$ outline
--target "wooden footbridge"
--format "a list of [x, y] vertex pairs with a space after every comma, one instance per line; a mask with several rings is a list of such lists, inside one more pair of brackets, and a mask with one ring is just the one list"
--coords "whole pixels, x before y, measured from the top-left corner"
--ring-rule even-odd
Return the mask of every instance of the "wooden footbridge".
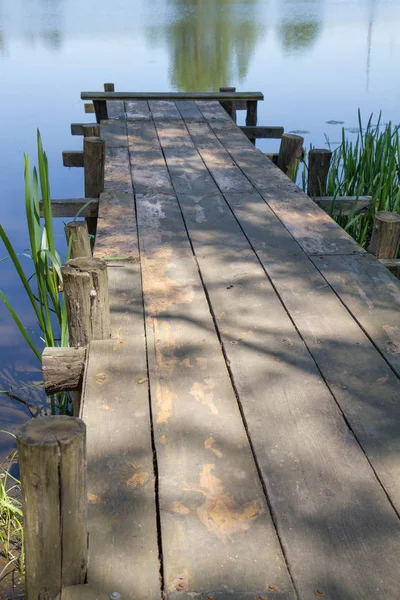
[[[400, 316], [400, 283], [375, 257], [365, 251], [251, 142], [257, 134], [281, 137], [282, 128], [255, 128], [258, 95], [227, 92], [211, 95], [84, 93], [81, 98], [94, 101], [105, 157], [103, 190], [96, 200], [99, 177], [88, 171], [91, 149], [100, 143], [86, 136], [85, 180], [88, 203], [81, 214], [98, 220], [94, 257], [106, 262], [107, 270], [91, 259], [77, 259], [64, 269], [82, 278], [74, 293], [86, 295], [78, 307], [67, 297], [77, 325], [82, 304], [87, 303], [92, 329], [80, 345], [78, 363], [85, 365], [80, 414], [87, 428], [88, 569], [86, 574], [85, 537], [74, 536], [74, 531], [86, 532], [84, 505], [75, 514], [60, 493], [61, 537], [41, 550], [41, 565], [60, 560], [63, 568], [48, 598], [64, 587], [61, 598], [74, 599], [169, 600], [398, 600], [400, 596]], [[28, 582], [36, 599], [45, 585], [27, 554]], [[232, 118], [234, 104], [248, 108], [247, 126], [240, 129]], [[83, 469], [73, 474], [77, 496], [85, 486]], [[56, 215], [71, 211], [65, 202], [54, 203]], [[108, 300], [100, 288], [108, 273]], [[94, 170], [102, 171], [101, 150]], [[76, 133], [84, 133], [84, 125], [74, 126]], [[92, 326], [101, 318], [100, 334]], [[57, 438], [59, 457], [64, 444]]]

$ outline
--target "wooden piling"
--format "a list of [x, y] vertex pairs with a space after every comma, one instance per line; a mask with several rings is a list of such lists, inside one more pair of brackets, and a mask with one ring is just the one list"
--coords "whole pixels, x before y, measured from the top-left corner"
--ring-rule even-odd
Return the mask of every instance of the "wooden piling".
[[111, 334], [110, 323], [110, 313], [108, 291], [107, 263], [99, 259], [90, 257], [88, 258], [78, 258], [70, 260], [62, 267], [63, 284], [66, 303], [70, 342], [70, 346], [77, 346], [84, 347], [92, 340], [100, 340], [109, 338]]
[[[67, 244], [70, 249], [70, 258], [72, 259], [82, 257], [88, 257], [92, 255], [87, 223], [84, 221], [73, 221], [66, 224], [64, 228]], [[94, 217], [89, 217], [90, 219]]]
[[[97, 137], [84, 137], [84, 179], [85, 197], [90, 198], [98, 198], [104, 189], [104, 175], [105, 153], [105, 141]], [[95, 236], [97, 224], [97, 219], [89, 216], [86, 220], [89, 234]]]
[[302, 157], [302, 150], [304, 141], [303, 137], [296, 135], [283, 133], [278, 156], [277, 165], [284, 173], [294, 181], [296, 178], [298, 164]]
[[[234, 101], [221, 101], [220, 103], [221, 105], [236, 124], [237, 120], [236, 106]], [[236, 87], [220, 87], [220, 92], [236, 92]]]
[[328, 174], [332, 155], [332, 151], [325, 149], [313, 149], [309, 151], [308, 160], [308, 190], [307, 192], [310, 197], [320, 197], [326, 195]]
[[95, 138], [100, 136], [100, 126], [99, 124], [95, 124], [89, 123], [91, 124], [83, 124], [82, 129], [84, 138], [85, 137], [93, 137]]
[[26, 568], [26, 584], [25, 588], [27, 600], [36, 600], [43, 598], [54, 600], [63, 587], [85, 583], [87, 566], [86, 469], [86, 426], [80, 419], [64, 416], [52, 416], [30, 420], [17, 430], [17, 439], [23, 503]]
[[380, 211], [375, 214], [372, 236], [369, 248], [369, 252], [373, 254], [380, 259], [393, 259], [397, 258], [400, 244], [400, 214], [392, 213], [388, 211]]
[[113, 92], [115, 91], [115, 87], [114, 83], [104, 83], [104, 91], [107, 92]]
[[47, 396], [64, 391], [73, 391], [80, 390], [82, 384], [86, 355], [86, 348], [46, 347], [42, 354], [42, 372], [45, 389]]
[[257, 124], [257, 100], [248, 100], [247, 103], [246, 125], [247, 126], [256, 126]]

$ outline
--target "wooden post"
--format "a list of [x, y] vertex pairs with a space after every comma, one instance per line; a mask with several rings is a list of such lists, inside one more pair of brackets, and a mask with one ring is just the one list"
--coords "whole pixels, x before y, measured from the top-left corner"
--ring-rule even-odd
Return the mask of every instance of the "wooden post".
[[298, 165], [302, 155], [302, 150], [304, 139], [300, 136], [292, 134], [283, 134], [282, 136], [278, 158], [277, 165], [284, 173], [294, 181], [296, 178]]
[[67, 245], [70, 246], [70, 258], [72, 259], [82, 257], [88, 257], [92, 255], [87, 223], [84, 221], [74, 221], [67, 224], [64, 229], [66, 237]]
[[77, 346], [84, 347], [92, 340], [100, 340], [111, 337], [107, 266], [105, 262], [96, 258], [88, 258], [78, 258], [70, 260], [62, 267], [63, 285], [66, 303], [70, 342], [70, 346]]
[[104, 83], [104, 91], [107, 92], [113, 92], [115, 91], [115, 87], [114, 83]]
[[95, 138], [100, 136], [100, 125], [98, 124], [83, 124], [82, 128], [83, 130], [83, 135], [85, 138], [88, 137], [95, 137]]
[[73, 391], [81, 389], [86, 357], [86, 348], [46, 347], [42, 354], [42, 372], [46, 394], [50, 395], [64, 391]]
[[26, 600], [38, 600], [42, 598], [55, 599], [63, 587], [85, 584], [87, 566], [86, 469], [86, 426], [80, 419], [64, 416], [53, 416], [33, 419], [21, 426], [17, 431], [18, 454], [21, 477], [23, 507], [26, 566]]
[[393, 213], [386, 211], [380, 211], [375, 214], [372, 236], [369, 248], [369, 252], [373, 254], [380, 259], [388, 259], [397, 258], [400, 244], [400, 214]]
[[332, 152], [326, 149], [313, 149], [309, 151], [308, 160], [308, 195], [311, 197], [320, 197], [326, 195], [327, 180], [332, 154]]
[[248, 101], [247, 102], [246, 127], [247, 126], [256, 126], [257, 124], [257, 100], [253, 101], [254, 100]]
[[[85, 197], [90, 198], [98, 198], [104, 189], [104, 174], [105, 152], [105, 141], [96, 137], [84, 137], [84, 177]], [[88, 228], [89, 235], [95, 236], [97, 224], [97, 219], [93, 217], [86, 218]]]
[[[233, 101], [221, 101], [220, 103], [221, 105], [232, 119], [236, 124], [237, 118], [235, 102]], [[234, 87], [220, 87], [220, 92], [236, 92], [236, 88]]]
[[97, 123], [101, 123], [102, 120], [108, 120], [108, 116], [107, 105], [106, 100], [93, 100], [94, 112], [95, 110], [96, 115], [96, 119]]

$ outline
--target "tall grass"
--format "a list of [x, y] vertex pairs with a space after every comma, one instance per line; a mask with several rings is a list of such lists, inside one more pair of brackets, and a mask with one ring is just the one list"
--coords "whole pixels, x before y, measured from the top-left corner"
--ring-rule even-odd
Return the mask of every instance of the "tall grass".
[[[20, 499], [20, 482], [11, 473], [11, 468], [15, 458], [15, 452], [10, 457], [6, 465], [0, 465], [0, 538], [1, 552], [6, 562], [6, 564], [0, 572], [0, 582], [5, 574], [16, 570], [23, 573], [25, 568], [24, 551], [24, 539], [22, 505]], [[7, 432], [1, 431], [1, 433], [9, 433]]]
[[[20, 255], [16, 253], [3, 227], [0, 224], [0, 237], [14, 266], [37, 320], [40, 340], [45, 346], [68, 346], [68, 334], [66, 308], [62, 292], [61, 259], [55, 247], [52, 216], [48, 162], [39, 131], [37, 131], [38, 168], [34, 167], [32, 173], [30, 157], [24, 154], [25, 205], [27, 226], [30, 246], [29, 251], [22, 254], [33, 262], [33, 273], [28, 278], [23, 268]], [[41, 361], [41, 350], [35, 337], [26, 329], [6, 295], [0, 289], [0, 296], [22, 336], [36, 357]], [[50, 397], [51, 414], [65, 413], [70, 410], [70, 395], [65, 393]], [[44, 224], [41, 228], [39, 197], [39, 188], [43, 205]]]
[[360, 111], [358, 113], [359, 133], [354, 141], [349, 140], [343, 127], [342, 132], [342, 139], [339, 147], [334, 149], [327, 184], [327, 196], [359, 196], [368, 195], [372, 196], [372, 202], [369, 214], [361, 215], [337, 216], [333, 217], [359, 244], [366, 248], [369, 243], [372, 231], [374, 213], [379, 210], [386, 210], [391, 212], [400, 213], [400, 144], [399, 125], [395, 126], [390, 122], [382, 126], [380, 114], [376, 124], [372, 124], [373, 114], [369, 119], [365, 128], [363, 126]]

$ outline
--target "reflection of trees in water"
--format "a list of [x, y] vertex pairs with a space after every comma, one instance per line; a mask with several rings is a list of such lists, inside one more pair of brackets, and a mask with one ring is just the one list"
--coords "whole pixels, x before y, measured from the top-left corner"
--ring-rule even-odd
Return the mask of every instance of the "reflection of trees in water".
[[312, 47], [316, 41], [322, 29], [322, 0], [305, 0], [299, 3], [295, 0], [285, 0], [281, 5], [283, 17], [278, 28], [278, 34], [282, 45], [287, 52], [300, 52]]
[[232, 82], [236, 75], [241, 79], [246, 76], [252, 55], [263, 29], [257, 9], [258, 0], [247, 0], [245, 6], [236, 0], [170, 0], [176, 8], [177, 16], [175, 21], [167, 27], [168, 41], [172, 59], [172, 85], [180, 90], [215, 90]]

